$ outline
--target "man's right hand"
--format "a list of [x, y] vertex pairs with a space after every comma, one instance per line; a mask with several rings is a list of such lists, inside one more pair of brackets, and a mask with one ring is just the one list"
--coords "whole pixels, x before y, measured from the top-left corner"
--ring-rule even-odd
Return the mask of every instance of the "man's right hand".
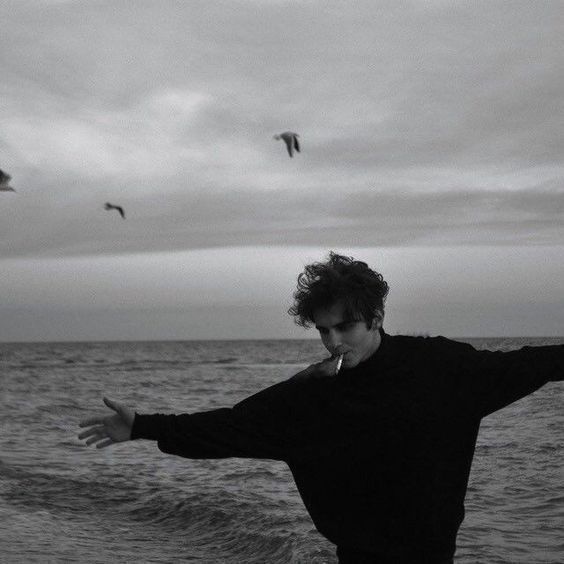
[[77, 436], [80, 439], [86, 439], [86, 445], [96, 444], [96, 448], [103, 448], [113, 444], [130, 440], [135, 414], [133, 410], [120, 403], [114, 401], [107, 398], [103, 398], [105, 405], [116, 413], [105, 416], [95, 416], [84, 420], [80, 422], [79, 427], [89, 427]]
[[339, 357], [337, 356], [328, 358], [320, 362], [312, 364], [305, 369], [293, 376], [292, 379], [301, 379], [320, 378], [336, 376]]

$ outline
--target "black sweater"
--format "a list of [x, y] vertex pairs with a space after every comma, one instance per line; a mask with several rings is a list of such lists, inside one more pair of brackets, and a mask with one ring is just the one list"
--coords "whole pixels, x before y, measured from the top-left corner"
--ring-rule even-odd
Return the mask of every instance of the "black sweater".
[[131, 437], [157, 440], [161, 451], [193, 459], [239, 457], [284, 460], [292, 471], [299, 492], [318, 530], [338, 547], [377, 554], [397, 562], [448, 557], [454, 555], [456, 534], [464, 515], [464, 498], [481, 418], [535, 391], [548, 381], [562, 379], [564, 372], [564, 345], [523, 348], [512, 352], [477, 351], [470, 345], [440, 337], [430, 338], [385, 335], [382, 331], [382, 343], [373, 357], [333, 378], [290, 379], [263, 390], [232, 407], [185, 415], [136, 415]]

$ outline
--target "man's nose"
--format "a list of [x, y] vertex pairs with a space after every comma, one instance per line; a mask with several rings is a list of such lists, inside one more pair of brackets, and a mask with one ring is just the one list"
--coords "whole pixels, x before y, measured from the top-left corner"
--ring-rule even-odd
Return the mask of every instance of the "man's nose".
[[327, 336], [326, 343], [326, 344], [330, 349], [335, 350], [342, 344], [341, 341], [342, 341], [340, 332], [334, 330], [330, 330]]

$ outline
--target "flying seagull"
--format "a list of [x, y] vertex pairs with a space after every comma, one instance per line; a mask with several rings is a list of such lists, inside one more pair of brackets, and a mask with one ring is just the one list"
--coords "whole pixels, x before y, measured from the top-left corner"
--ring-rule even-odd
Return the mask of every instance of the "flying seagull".
[[290, 157], [293, 157], [293, 152], [294, 148], [297, 152], [300, 152], [300, 147], [298, 139], [299, 135], [293, 132], [288, 131], [283, 133], [274, 135], [274, 139], [277, 140], [283, 139], [285, 143]]
[[0, 171], [0, 191], [11, 191], [15, 192], [14, 188], [10, 186], [9, 185], [9, 181], [11, 180], [11, 176], [1, 170]]
[[120, 206], [114, 205], [108, 202], [107, 201], [104, 205], [105, 210], [110, 210], [114, 209], [118, 211], [122, 218], [125, 219], [125, 214], [123, 208]]

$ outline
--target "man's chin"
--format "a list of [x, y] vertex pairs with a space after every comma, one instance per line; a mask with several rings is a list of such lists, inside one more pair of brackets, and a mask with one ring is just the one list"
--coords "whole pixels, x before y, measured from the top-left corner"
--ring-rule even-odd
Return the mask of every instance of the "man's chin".
[[345, 356], [342, 367], [346, 369], [350, 369], [356, 367], [359, 363], [357, 359], [352, 358], [348, 358]]

